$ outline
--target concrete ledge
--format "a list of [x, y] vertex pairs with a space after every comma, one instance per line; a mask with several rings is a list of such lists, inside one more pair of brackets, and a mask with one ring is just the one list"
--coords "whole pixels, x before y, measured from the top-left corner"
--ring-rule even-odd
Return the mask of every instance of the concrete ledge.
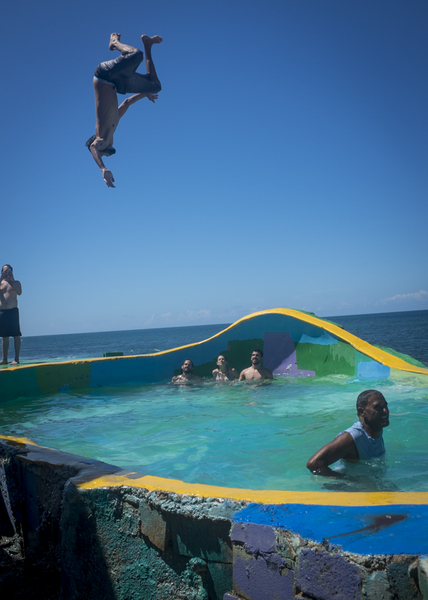
[[[194, 496], [131, 485], [140, 478], [104, 463], [10, 439], [0, 441], [1, 530], [22, 547], [27, 561], [34, 573], [44, 568], [63, 600], [82, 598], [109, 600], [292, 600], [296, 598], [358, 600], [428, 600], [428, 558], [420, 552], [351, 552], [345, 548], [349, 537], [352, 548], [369, 548], [387, 531], [391, 549], [400, 547], [400, 540], [405, 542], [401, 528], [404, 523], [419, 545], [426, 538], [425, 504], [413, 506], [418, 532], [412, 532], [410, 507], [336, 507], [293, 505], [271, 506], [215, 497]], [[356, 513], [377, 525], [353, 529]], [[103, 483], [112, 479], [123, 483], [110, 486]], [[335, 516], [331, 521], [325, 518], [327, 508]], [[369, 519], [378, 512], [385, 517], [374, 521]], [[331, 535], [321, 535], [325, 526]]]
[[232, 587], [232, 545], [229, 534], [231, 523], [230, 517], [245, 504], [152, 491], [127, 486], [84, 489], [82, 483], [122, 471], [111, 465], [13, 440], [0, 440], [0, 463], [2, 467], [2, 504], [1, 519], [8, 528], [8, 536], [19, 536], [27, 559], [36, 567], [51, 557], [51, 569], [56, 573], [58, 592], [63, 600], [80, 598], [134, 600], [218, 600]]

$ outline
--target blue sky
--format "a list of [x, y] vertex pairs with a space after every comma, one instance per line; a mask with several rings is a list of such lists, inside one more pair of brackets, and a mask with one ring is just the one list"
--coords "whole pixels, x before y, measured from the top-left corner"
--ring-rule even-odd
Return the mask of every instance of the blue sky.
[[[256, 310], [280, 307], [308, 310], [322, 316], [428, 309], [428, 119], [427, 38], [428, 4], [425, 0], [194, 0], [119, 1], [107, 0], [7, 2], [3, 8], [2, 144], [1, 148], [3, 225], [0, 261], [11, 264], [24, 289], [19, 302], [23, 335], [36, 335], [231, 322]], [[152, 52], [163, 89], [156, 104], [143, 100], [130, 108], [115, 136], [116, 155], [105, 160], [115, 177], [116, 189], [108, 189], [84, 143], [94, 133], [95, 119], [92, 78], [97, 63], [115, 57], [107, 48], [111, 31], [121, 32], [123, 42], [141, 47], [140, 34], [161, 35], [165, 41]]]

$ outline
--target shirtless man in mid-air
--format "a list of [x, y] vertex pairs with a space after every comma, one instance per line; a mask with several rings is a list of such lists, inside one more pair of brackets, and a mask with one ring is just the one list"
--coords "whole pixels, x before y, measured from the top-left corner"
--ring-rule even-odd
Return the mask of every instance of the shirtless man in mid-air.
[[[104, 181], [108, 187], [114, 188], [114, 178], [112, 172], [105, 167], [102, 157], [113, 155], [116, 151], [113, 147], [113, 136], [120, 120], [132, 104], [146, 97], [153, 102], [158, 98], [158, 93], [161, 89], [161, 85], [156, 73], [151, 54], [152, 45], [160, 43], [164, 40], [159, 36], [150, 37], [146, 35], [141, 36], [144, 48], [147, 75], [136, 73], [137, 68], [143, 60], [144, 55], [142, 51], [121, 42], [120, 38], [121, 34], [112, 33], [110, 37], [109, 49], [121, 51], [121, 55], [115, 59], [99, 64], [94, 75], [94, 84], [96, 115], [96, 134], [85, 143], [101, 171]], [[118, 105], [117, 93], [121, 94], [134, 93]]]

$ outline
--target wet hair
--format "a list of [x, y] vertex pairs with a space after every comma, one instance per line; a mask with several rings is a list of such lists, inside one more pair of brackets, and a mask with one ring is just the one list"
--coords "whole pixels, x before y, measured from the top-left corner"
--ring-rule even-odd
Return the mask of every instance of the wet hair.
[[[112, 147], [111, 148], [107, 148], [101, 152], [105, 154], [108, 156], [111, 156], [115, 154], [116, 152], [116, 150]], [[90, 147], [96, 138], [98, 136], [94, 135], [90, 137], [85, 144], [85, 145], [88, 149], [90, 152]]]
[[217, 356], [217, 360], [221, 357], [223, 357], [227, 363], [228, 360], [225, 354], [221, 354], [221, 353]]
[[252, 350], [252, 355], [254, 352], [258, 352], [262, 358], [263, 356], [263, 351], [261, 349], [257, 348], [256, 348]]
[[367, 406], [369, 399], [373, 396], [378, 395], [382, 396], [382, 395], [379, 391], [372, 389], [368, 390], [366, 390], [360, 393], [357, 399], [356, 405], [357, 411], [358, 413], [360, 409], [363, 410]]
[[181, 369], [181, 373], [183, 373], [183, 372], [182, 368], [185, 362], [188, 361], [190, 362], [192, 366], [192, 371], [194, 367], [194, 364], [192, 360], [190, 359], [186, 359], [182, 362]]

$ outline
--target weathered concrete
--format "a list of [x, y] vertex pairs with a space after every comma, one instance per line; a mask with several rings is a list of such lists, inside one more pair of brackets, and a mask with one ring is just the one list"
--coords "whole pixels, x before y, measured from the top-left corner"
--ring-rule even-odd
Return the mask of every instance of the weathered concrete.
[[418, 565], [418, 576], [419, 586], [424, 600], [428, 600], [428, 555], [424, 555], [419, 558]]
[[355, 600], [361, 598], [362, 579], [360, 569], [355, 565], [346, 561], [344, 557], [338, 554], [334, 555], [323, 551], [303, 548], [299, 553], [298, 570], [295, 585], [304, 593], [320, 600], [328, 600], [333, 597], [345, 600]]
[[[174, 497], [165, 498], [165, 493], [151, 493], [133, 488], [82, 490], [70, 482], [66, 485], [62, 518], [62, 539], [63, 593], [66, 598], [74, 598], [76, 585], [92, 598], [135, 598], [161, 600], [172, 598], [198, 599], [221, 598], [232, 585], [232, 550], [229, 536], [230, 520], [210, 517], [211, 508], [218, 508], [217, 501], [193, 503], [190, 498]], [[93, 549], [98, 547], [101, 551], [94, 556]], [[97, 574], [95, 578], [96, 565], [102, 565]], [[92, 567], [88, 573], [88, 563], [94, 563]]]
[[[234, 555], [233, 576], [233, 589], [229, 593], [232, 600], [295, 600], [295, 598], [309, 598], [313, 600], [413, 600], [421, 600], [425, 582], [421, 573], [426, 565], [414, 555], [389, 555], [379, 556], [355, 554], [344, 552], [337, 546], [318, 543], [277, 527], [239, 521], [234, 523], [231, 535]], [[236, 513], [235, 520], [239, 518], [240, 513]]]
[[[114, 466], [46, 449], [10, 441], [1, 441], [0, 452], [6, 485], [2, 487], [2, 522], [7, 525], [9, 538], [15, 535], [15, 529], [30, 563], [37, 566], [50, 557], [49, 570], [57, 580], [58, 595], [61, 588], [61, 599], [122, 600], [218, 600], [232, 587], [232, 546], [229, 534], [232, 515], [245, 504], [150, 491], [131, 487], [83, 489], [79, 486], [82, 482], [120, 471]], [[5, 506], [10, 506], [11, 518]]]
[[[20, 555], [22, 569], [31, 575], [34, 590], [43, 589], [43, 577], [47, 578], [50, 586], [45, 600], [102, 600], [293, 600], [300, 598], [319, 600], [428, 600], [427, 557], [416, 554], [349, 552], [339, 545], [348, 537], [346, 528], [351, 527], [352, 536], [359, 532], [358, 548], [370, 547], [377, 535], [382, 541], [385, 530], [393, 540], [403, 523], [412, 523], [412, 507], [393, 507], [378, 509], [388, 517], [385, 524], [376, 515], [378, 530], [370, 526], [354, 530], [355, 511], [336, 506], [335, 535], [319, 540], [321, 529], [314, 529], [316, 512], [303, 505], [258, 505], [230, 499], [189, 495], [141, 486], [139, 475], [123, 471], [111, 465], [13, 440], [0, 440], [0, 529], [4, 546]], [[0, 565], [0, 586], [7, 590], [12, 588], [7, 572], [10, 555]], [[420, 546], [424, 531], [422, 507], [414, 519], [420, 530], [415, 543]], [[318, 517], [331, 513], [320, 508]], [[325, 519], [325, 526], [331, 531], [331, 522]], [[406, 518], [395, 518], [405, 510]]]
[[293, 579], [294, 573], [291, 567], [292, 561], [281, 556], [275, 549], [275, 531], [271, 527], [252, 524], [235, 523], [232, 530], [231, 538], [234, 543], [234, 561], [233, 571], [234, 591], [243, 597], [252, 600], [264, 600], [271, 597], [277, 600], [294, 600], [294, 584]]

